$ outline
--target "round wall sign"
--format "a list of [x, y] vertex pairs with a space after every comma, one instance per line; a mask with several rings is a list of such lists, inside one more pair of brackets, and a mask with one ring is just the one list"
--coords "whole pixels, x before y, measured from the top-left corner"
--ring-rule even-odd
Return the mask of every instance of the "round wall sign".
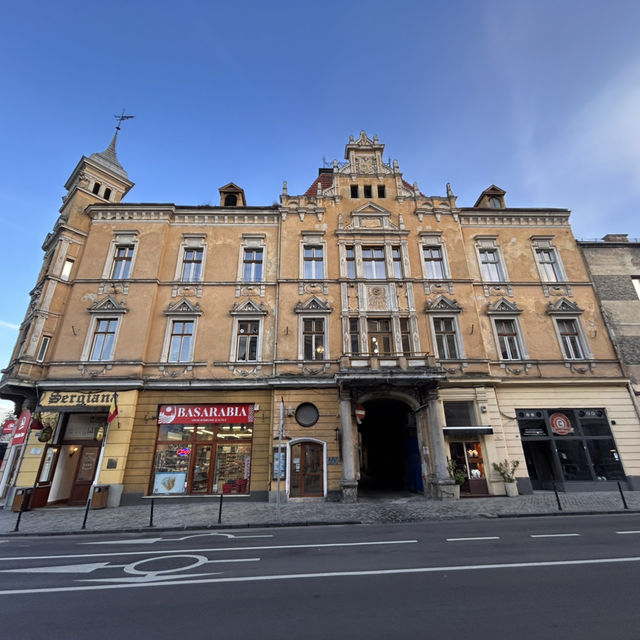
[[566, 435], [573, 431], [573, 428], [569, 419], [565, 414], [561, 413], [555, 413], [550, 416], [550, 422], [551, 428], [554, 433], [558, 435]]
[[316, 406], [311, 403], [302, 403], [297, 408], [295, 412], [295, 418], [298, 423], [299, 424], [304, 427], [311, 427], [319, 420], [319, 412]]

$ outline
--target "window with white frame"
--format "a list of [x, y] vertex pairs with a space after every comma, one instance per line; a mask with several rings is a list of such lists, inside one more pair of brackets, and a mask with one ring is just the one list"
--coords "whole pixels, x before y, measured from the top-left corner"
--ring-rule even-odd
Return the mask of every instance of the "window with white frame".
[[510, 318], [498, 317], [493, 319], [498, 348], [501, 359], [506, 360], [520, 360], [524, 358], [524, 353], [522, 345], [522, 340], [519, 329], [517, 318]]
[[244, 282], [260, 282], [263, 278], [263, 264], [264, 252], [263, 248], [251, 247], [245, 247], [243, 254], [243, 273], [242, 278]]
[[69, 258], [64, 261], [60, 277], [62, 280], [67, 281], [69, 280], [74, 264], [74, 260]]
[[554, 318], [554, 319], [565, 359], [580, 360], [585, 359], [586, 355], [585, 340], [579, 321], [575, 318]]
[[41, 342], [40, 347], [37, 354], [36, 359], [37, 362], [43, 362], [46, 356], [47, 351], [51, 340], [51, 336], [43, 336]]
[[91, 361], [109, 361], [113, 359], [116, 337], [119, 324], [120, 318], [116, 317], [94, 317], [93, 329], [88, 359]]
[[409, 318], [399, 318], [400, 340], [401, 344], [401, 348], [403, 355], [408, 356], [412, 355], [411, 341], [411, 337], [410, 322]]
[[129, 279], [132, 273], [138, 245], [137, 232], [133, 231], [129, 232], [116, 232], [113, 240], [112, 240], [110, 249], [104, 269], [102, 277], [111, 279], [120, 280]]
[[478, 252], [480, 261], [481, 272], [483, 280], [491, 282], [491, 281], [500, 282], [505, 281], [504, 271], [502, 266], [500, 254], [498, 248], [480, 248]]
[[566, 280], [564, 270], [557, 249], [553, 246], [551, 237], [535, 237], [532, 238], [533, 247], [536, 263], [540, 277], [543, 282], [558, 282]]
[[391, 252], [393, 272], [393, 277], [399, 279], [403, 277], [402, 255], [402, 251], [400, 246], [395, 245], [391, 247]]
[[236, 326], [236, 339], [235, 360], [239, 362], [254, 362], [259, 359], [260, 339], [260, 327], [261, 323], [259, 319], [238, 319]]
[[431, 319], [434, 336], [437, 355], [438, 359], [457, 359], [461, 358], [460, 340], [458, 326], [456, 317], [436, 316], [432, 316]]
[[384, 246], [364, 246], [362, 249], [362, 260], [364, 273], [364, 277], [368, 279], [383, 279], [387, 278]]
[[632, 276], [632, 282], [638, 298], [640, 299], [640, 276]]
[[182, 266], [180, 279], [184, 282], [196, 282], [202, 280], [202, 271], [204, 256], [204, 249], [200, 247], [198, 248], [185, 247], [183, 253]]
[[440, 233], [422, 233], [421, 237], [423, 264], [423, 274], [426, 279], [433, 280], [442, 280], [450, 277], [445, 247], [441, 240]]
[[167, 356], [166, 361], [172, 363], [189, 362], [193, 360], [193, 354], [195, 330], [195, 319], [170, 319], [170, 330]]
[[307, 280], [314, 280], [324, 278], [324, 247], [320, 244], [305, 244], [303, 247], [303, 277]]
[[349, 343], [350, 351], [352, 355], [359, 355], [361, 351], [360, 340], [361, 335], [360, 330], [360, 318], [349, 318]]
[[352, 279], [356, 279], [356, 270], [355, 249], [354, 245], [349, 245], [345, 247], [345, 255], [347, 271], [347, 278]]
[[302, 318], [303, 350], [303, 354], [304, 360], [325, 360], [325, 319], [318, 317], [312, 317], [310, 318]]

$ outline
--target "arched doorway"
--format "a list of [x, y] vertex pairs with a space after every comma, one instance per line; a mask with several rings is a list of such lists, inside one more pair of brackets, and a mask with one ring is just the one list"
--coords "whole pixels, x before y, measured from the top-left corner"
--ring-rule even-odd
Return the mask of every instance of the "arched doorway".
[[377, 399], [364, 402], [365, 417], [358, 426], [360, 451], [359, 464], [360, 470], [359, 493], [376, 492], [422, 492], [423, 488], [421, 465], [416, 426], [415, 417], [408, 405], [401, 401], [393, 399]]
[[289, 496], [293, 498], [316, 497], [323, 497], [325, 493], [325, 446], [323, 442], [312, 440], [301, 440], [290, 443], [289, 470]]

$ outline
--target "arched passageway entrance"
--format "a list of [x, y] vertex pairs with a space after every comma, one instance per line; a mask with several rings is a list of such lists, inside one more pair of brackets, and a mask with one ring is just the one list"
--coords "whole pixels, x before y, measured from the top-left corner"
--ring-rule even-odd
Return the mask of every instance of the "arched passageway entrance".
[[359, 493], [376, 492], [422, 492], [423, 488], [420, 458], [414, 413], [404, 402], [391, 399], [370, 400], [364, 403], [366, 415], [358, 426], [359, 442], [359, 464], [360, 470]]

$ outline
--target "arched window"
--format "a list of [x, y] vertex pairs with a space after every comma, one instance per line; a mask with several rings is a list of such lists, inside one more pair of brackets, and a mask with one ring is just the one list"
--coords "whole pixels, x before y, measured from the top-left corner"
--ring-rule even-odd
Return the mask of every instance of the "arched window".
[[224, 206], [236, 206], [237, 204], [237, 195], [233, 194], [227, 194], [225, 197], [224, 202]]

